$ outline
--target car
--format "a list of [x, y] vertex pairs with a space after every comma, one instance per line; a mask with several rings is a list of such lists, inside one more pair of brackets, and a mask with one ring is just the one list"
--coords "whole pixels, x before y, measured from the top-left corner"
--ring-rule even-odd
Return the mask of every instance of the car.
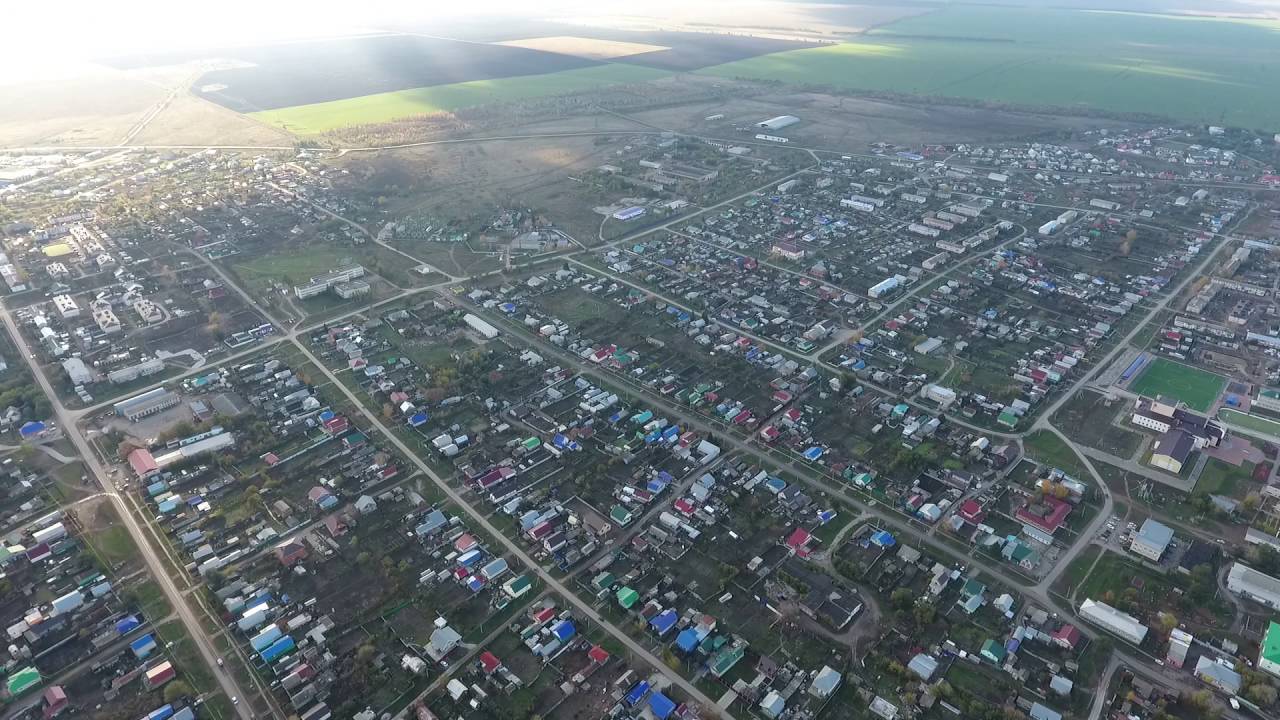
[[238, 705], [239, 701], [237, 696], [232, 696], [231, 699], [233, 705]]
[[217, 658], [216, 662], [219, 667], [223, 667], [224, 665], [224, 659], [222, 658]]

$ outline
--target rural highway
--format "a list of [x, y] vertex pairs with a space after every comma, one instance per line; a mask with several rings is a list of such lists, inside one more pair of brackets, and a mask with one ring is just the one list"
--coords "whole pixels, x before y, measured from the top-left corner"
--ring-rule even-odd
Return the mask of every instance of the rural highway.
[[[237, 684], [231, 674], [216, 664], [220, 654], [152, 546], [141, 526], [114, 486], [106, 469], [98, 459], [74, 419], [67, 415], [50, 383], [34, 359], [34, 355], [7, 308], [0, 306], [0, 315], [12, 340], [24, 359], [31, 373], [49, 399], [54, 409], [54, 415], [66, 438], [72, 442], [84, 462], [87, 473], [93, 477], [102, 489], [103, 494], [109, 497], [118, 515], [131, 537], [150, 573], [185, 627], [188, 634], [228, 699], [249, 697]], [[247, 701], [233, 706], [234, 710], [242, 720], [250, 720], [253, 716]]]

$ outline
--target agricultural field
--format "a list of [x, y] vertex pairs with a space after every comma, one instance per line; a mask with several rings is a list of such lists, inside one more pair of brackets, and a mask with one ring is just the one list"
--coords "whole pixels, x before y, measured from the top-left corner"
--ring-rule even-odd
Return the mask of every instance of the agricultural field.
[[611, 85], [647, 81], [666, 76], [665, 72], [644, 67], [616, 64], [605, 64], [550, 73], [468, 81], [365, 95], [250, 113], [250, 117], [297, 134], [315, 134], [349, 126], [387, 122], [411, 116], [456, 110], [465, 107], [577, 92]]
[[232, 60], [240, 61], [244, 66], [207, 72], [193, 84], [198, 95], [239, 112], [253, 112], [430, 86], [524, 75], [536, 75], [592, 66], [597, 63], [580, 58], [514, 47], [468, 43], [454, 40], [406, 35], [391, 35], [374, 37], [348, 38], [247, 48], [231, 52]]
[[861, 90], [968, 99], [1037, 107], [1049, 106], [1165, 116], [1177, 120], [1254, 127], [1273, 127], [1280, 123], [1280, 98], [1267, 91], [1280, 69], [1280, 57], [1271, 52], [1278, 22], [1033, 8], [954, 6], [884, 25], [855, 42], [773, 54], [703, 69], [704, 74]]
[[1162, 395], [1175, 398], [1183, 402], [1190, 408], [1199, 412], [1207, 412], [1221, 393], [1226, 381], [1222, 376], [1163, 358], [1157, 358], [1148, 367], [1129, 387], [1132, 392], [1151, 397]]

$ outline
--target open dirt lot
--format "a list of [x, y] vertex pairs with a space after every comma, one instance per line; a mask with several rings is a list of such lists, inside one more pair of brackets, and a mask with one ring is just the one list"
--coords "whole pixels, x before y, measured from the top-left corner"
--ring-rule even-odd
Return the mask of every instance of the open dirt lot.
[[75, 69], [75, 75], [56, 79], [0, 85], [0, 146], [65, 145], [112, 145], [122, 140], [132, 125], [138, 121], [147, 109], [164, 98], [166, 90], [126, 73], [104, 68], [87, 66]]
[[[432, 146], [349, 156], [344, 161], [356, 190], [389, 197], [385, 207], [391, 218], [417, 212], [457, 219], [487, 217], [499, 208], [521, 205], [538, 210], [575, 237], [594, 238], [601, 218], [590, 210], [597, 202], [583, 194], [583, 187], [568, 178], [576, 173], [597, 166], [625, 141], [626, 135], [620, 132], [615, 138], [578, 137], [485, 142], [477, 144]], [[464, 269], [472, 263], [466, 257], [457, 257], [459, 248], [425, 248], [416, 243], [411, 253], [451, 274]]]
[[180, 93], [131, 140], [132, 145], [164, 144], [187, 145], [267, 145], [290, 146], [294, 139], [288, 134], [186, 92]]

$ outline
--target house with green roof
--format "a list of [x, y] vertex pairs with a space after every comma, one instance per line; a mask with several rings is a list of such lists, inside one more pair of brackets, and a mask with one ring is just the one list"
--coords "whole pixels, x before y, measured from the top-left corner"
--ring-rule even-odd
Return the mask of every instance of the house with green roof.
[[621, 505], [614, 505], [610, 511], [610, 519], [619, 527], [624, 527], [632, 521], [633, 515], [630, 510]]
[[12, 674], [7, 678], [6, 687], [10, 697], [16, 697], [39, 685], [42, 680], [40, 673], [36, 668], [28, 666]]
[[987, 588], [984, 584], [974, 579], [968, 579], [961, 589], [959, 598], [956, 603], [961, 606], [967, 614], [973, 614], [986, 603], [985, 593]]
[[734, 667], [745, 655], [746, 644], [737, 644], [723, 649], [718, 653], [712, 657], [708, 664], [711, 674], [718, 678], [722, 677]]
[[616, 598], [620, 606], [625, 609], [631, 609], [640, 598], [638, 592], [629, 587], [623, 587], [617, 591]]
[[1258, 669], [1280, 678], [1280, 623], [1271, 620], [1263, 640], [1257, 665]]
[[998, 666], [1002, 665], [1007, 656], [1007, 652], [1004, 646], [1000, 643], [992, 639], [987, 639], [983, 644], [980, 651], [980, 656], [989, 660]]

